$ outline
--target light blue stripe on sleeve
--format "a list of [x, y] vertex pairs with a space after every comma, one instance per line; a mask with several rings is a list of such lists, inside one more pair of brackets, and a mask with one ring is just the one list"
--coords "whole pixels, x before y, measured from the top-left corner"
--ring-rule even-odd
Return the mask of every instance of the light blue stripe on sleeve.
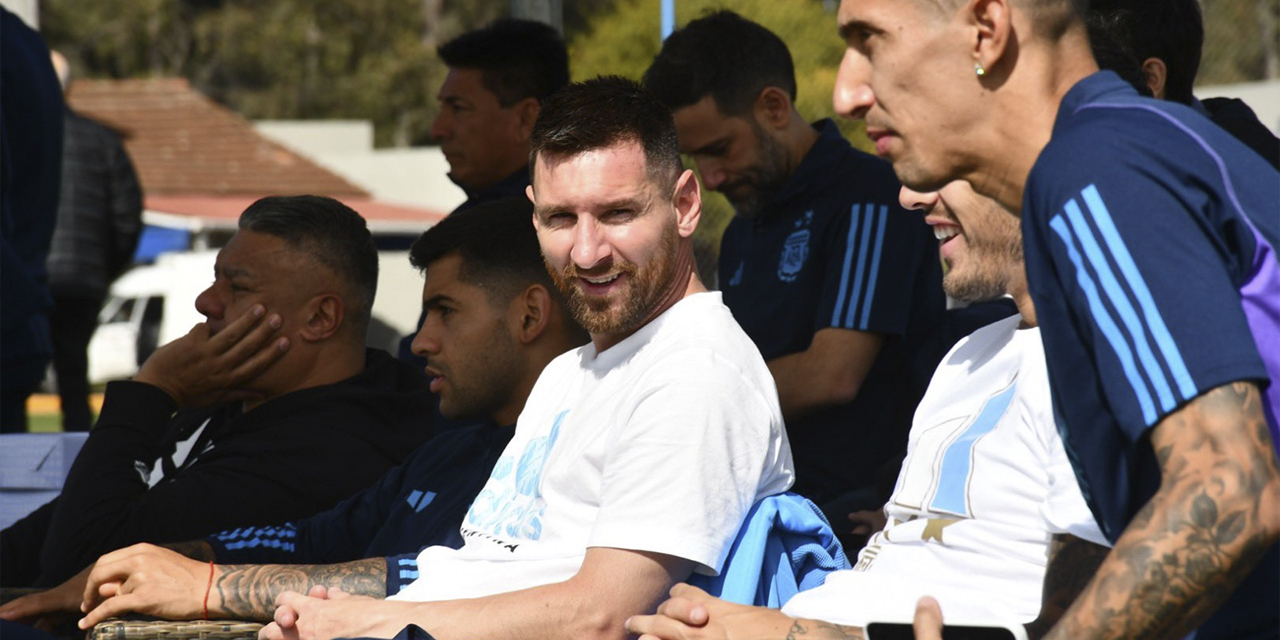
[[866, 205], [868, 215], [862, 229], [858, 233], [860, 243], [856, 269], [853, 276], [853, 287], [843, 324], [839, 325], [845, 328], [853, 328], [853, 319], [862, 294], [862, 288], [868, 260], [869, 245], [872, 234], [870, 228], [874, 222], [874, 212], [872, 203]]
[[1095, 185], [1089, 185], [1081, 193], [1104, 239], [1143, 310], [1143, 314], [1180, 391], [1183, 400], [1188, 400], [1196, 396], [1198, 392], [1178, 348], [1166, 326], [1150, 292], [1129, 251], [1115, 226], [1114, 222]]
[[1106, 295], [1117, 312], [1132, 342], [1149, 381], [1154, 388], [1164, 411], [1169, 411], [1176, 405], [1168, 380], [1151, 350], [1145, 326], [1139, 318], [1126, 293], [1117, 280], [1106, 257], [1083, 217], [1083, 213], [1075, 200], [1066, 202], [1065, 212], [1073, 230]]
[[419, 576], [419, 572], [416, 570], [402, 570], [398, 573], [401, 580], [416, 580]]
[[868, 281], [867, 295], [862, 308], [862, 315], [857, 329], [866, 330], [869, 323], [869, 317], [874, 299], [885, 231], [887, 221], [888, 209], [887, 205], [881, 205], [878, 218], [878, 226], [872, 259], [872, 266]]
[[980, 438], [993, 430], [1010, 405], [1016, 389], [1016, 384], [1011, 384], [1006, 389], [987, 399], [975, 419], [945, 450], [938, 476], [938, 486], [929, 509], [969, 517], [967, 490], [972, 469], [972, 450]]
[[861, 217], [861, 205], [855, 204], [851, 206], [850, 219], [850, 224], [845, 255], [844, 258], [838, 296], [833, 312], [831, 326], [839, 326], [839, 319], [845, 302], [855, 243], [855, 237]]
[[1138, 401], [1145, 420], [1150, 425], [1156, 417], [1153, 401], [1135, 365], [1132, 353], [1118, 327], [1114, 322], [1102, 302], [1094, 282], [1084, 266], [1081, 255], [1073, 243], [1071, 233], [1062, 215], [1057, 215], [1050, 222], [1050, 226], [1063, 242], [1071, 261], [1075, 267], [1078, 283], [1087, 298], [1093, 318], [1108, 341], [1120, 362], [1125, 375]]

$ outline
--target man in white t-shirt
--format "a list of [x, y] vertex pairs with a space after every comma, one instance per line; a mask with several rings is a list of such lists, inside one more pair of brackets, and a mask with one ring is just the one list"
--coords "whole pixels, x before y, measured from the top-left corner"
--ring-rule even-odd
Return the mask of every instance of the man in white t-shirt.
[[568, 87], [548, 100], [532, 133], [534, 223], [549, 272], [593, 342], [552, 360], [536, 383], [517, 422], [516, 433], [464, 520], [462, 549], [426, 548], [418, 557], [419, 578], [387, 602], [313, 589], [311, 596], [287, 593], [262, 638], [390, 637], [411, 623], [437, 638], [626, 638], [625, 619], [652, 610], [672, 586], [697, 572], [718, 573], [745, 514], [757, 500], [789, 488], [794, 474], [774, 383], [762, 357], [715, 293], [708, 293], [695, 272], [691, 238], [700, 218], [700, 189], [691, 171], [682, 170], [671, 114], [631, 80], [602, 78]]
[[921, 596], [937, 598], [949, 624], [1027, 624], [1034, 629], [1048, 629], [1086, 582], [1106, 552], [1104, 538], [1084, 500], [1054, 422], [1045, 358], [1023, 269], [1021, 234], [1017, 218], [1000, 212], [996, 202], [976, 194], [966, 182], [953, 182], [937, 193], [922, 194], [902, 189], [902, 205], [924, 211], [940, 242], [940, 254], [948, 266], [943, 288], [955, 299], [973, 302], [1010, 295], [1021, 314], [992, 324], [961, 340], [941, 362], [915, 414], [904, 464], [885, 512], [889, 525], [870, 539], [853, 569], [831, 574], [824, 585], [796, 595], [780, 611], [727, 604], [686, 585], [678, 586], [657, 615], [632, 618], [629, 629], [663, 639], [734, 637], [738, 631], [759, 630], [762, 637], [837, 638], [862, 637], [862, 628], [870, 621], [910, 621]]

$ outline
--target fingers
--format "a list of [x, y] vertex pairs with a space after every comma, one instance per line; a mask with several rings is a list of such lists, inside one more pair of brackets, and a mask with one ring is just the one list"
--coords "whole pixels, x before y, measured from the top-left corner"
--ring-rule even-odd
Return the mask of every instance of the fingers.
[[259, 629], [258, 640], [284, 640], [284, 633], [276, 623], [273, 622]]
[[706, 608], [703, 604], [684, 598], [671, 598], [660, 605], [656, 612], [660, 615], [667, 617], [688, 625], [699, 626], [705, 625], [709, 617]]
[[19, 621], [57, 611], [60, 609], [46, 591], [19, 598], [0, 606], [0, 619], [11, 621]]
[[939, 605], [935, 599], [925, 596], [918, 601], [913, 624], [914, 633], [917, 640], [941, 640], [943, 622], [942, 613]]
[[[233, 384], [251, 379], [263, 371], [283, 355], [290, 347], [289, 338], [282, 336], [274, 338], [282, 323], [280, 316], [273, 314], [266, 321], [258, 324], [244, 337], [230, 346], [222, 357], [232, 365], [227, 377]], [[221, 337], [225, 329], [215, 337]]]
[[313, 598], [326, 599], [330, 597], [332, 593], [339, 592], [341, 591], [335, 588], [331, 591], [323, 585], [315, 585], [310, 588], [307, 595]]
[[124, 594], [106, 599], [89, 611], [78, 621], [77, 626], [84, 631], [92, 628], [99, 623], [109, 618], [116, 617], [135, 610], [137, 604], [137, 598], [131, 594]]
[[677, 583], [670, 591], [670, 595], [674, 598], [682, 598], [698, 602], [708, 602], [716, 599], [705, 591], [695, 586], [685, 583]]
[[643, 639], [668, 640], [683, 640], [688, 637], [686, 633], [687, 627], [678, 621], [662, 615], [642, 615], [630, 617], [626, 622], [624, 626], [629, 633], [638, 635]]

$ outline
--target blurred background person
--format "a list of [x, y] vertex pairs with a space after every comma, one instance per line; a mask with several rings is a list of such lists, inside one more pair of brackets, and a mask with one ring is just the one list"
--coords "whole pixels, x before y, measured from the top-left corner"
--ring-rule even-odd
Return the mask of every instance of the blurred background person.
[[0, 299], [0, 434], [26, 431], [26, 400], [39, 384], [52, 353], [49, 323], [50, 300], [45, 263], [56, 219], [62, 142], [62, 98], [43, 38], [13, 14], [0, 7]]
[[[93, 420], [88, 400], [88, 346], [98, 323], [98, 315], [112, 282], [130, 265], [142, 227], [143, 197], [134, 167], [122, 143], [121, 136], [107, 126], [79, 114], [69, 107], [65, 108], [61, 190], [56, 223], [47, 263], [53, 308], [50, 320], [54, 352], [54, 368], [64, 431], [88, 431]], [[51, 57], [65, 96], [69, 88], [70, 68], [65, 57], [55, 51]]]

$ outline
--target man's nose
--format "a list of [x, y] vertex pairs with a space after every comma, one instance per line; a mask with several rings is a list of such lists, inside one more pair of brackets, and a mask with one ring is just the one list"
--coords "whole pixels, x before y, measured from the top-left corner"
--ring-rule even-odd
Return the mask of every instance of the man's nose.
[[870, 64], [864, 56], [851, 48], [847, 48], [840, 65], [833, 93], [833, 106], [836, 113], [848, 119], [863, 119], [867, 111], [875, 102], [875, 97], [869, 82], [870, 72]]
[[911, 210], [919, 210], [927, 213], [937, 202], [939, 198], [938, 192], [918, 192], [903, 186], [900, 191], [900, 204], [905, 208]]
[[711, 191], [718, 191], [720, 186], [725, 182], [726, 176], [722, 163], [716, 161], [705, 159], [695, 159], [699, 174], [702, 179], [702, 183], [704, 188]]
[[210, 320], [222, 320], [225, 312], [225, 305], [215, 291], [216, 286], [216, 282], [198, 295], [195, 302], [195, 307], [198, 312]]
[[412, 341], [410, 347], [412, 353], [420, 357], [427, 357], [439, 353], [440, 344], [433, 327], [433, 319], [429, 312], [424, 320], [422, 325]]
[[432, 122], [431, 133], [433, 140], [437, 141], [441, 141], [446, 139], [450, 136], [452, 128], [452, 120], [443, 109]]
[[571, 259], [579, 269], [591, 269], [607, 259], [611, 252], [605, 228], [593, 216], [585, 215], [579, 217], [578, 222], [574, 230], [574, 242], [571, 252]]

